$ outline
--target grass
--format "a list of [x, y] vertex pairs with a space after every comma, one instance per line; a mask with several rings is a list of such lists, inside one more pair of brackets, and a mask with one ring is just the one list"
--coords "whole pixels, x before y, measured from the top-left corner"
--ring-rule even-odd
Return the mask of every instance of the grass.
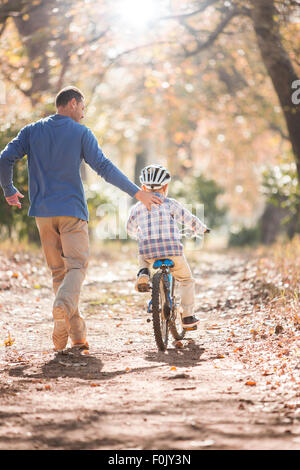
[[7, 239], [0, 242], [0, 251], [4, 252], [5, 254], [10, 255], [20, 252], [32, 253], [36, 254], [41, 252], [41, 247], [38, 245], [32, 243], [28, 243], [26, 240], [18, 241], [13, 241], [9, 239]]
[[274, 311], [281, 313], [282, 317], [293, 317], [295, 324], [300, 324], [299, 307], [300, 285], [300, 236], [296, 235], [291, 241], [285, 242], [278, 241], [270, 247], [260, 247], [257, 251], [258, 260], [257, 267], [257, 279], [268, 292], [270, 304], [270, 311]]

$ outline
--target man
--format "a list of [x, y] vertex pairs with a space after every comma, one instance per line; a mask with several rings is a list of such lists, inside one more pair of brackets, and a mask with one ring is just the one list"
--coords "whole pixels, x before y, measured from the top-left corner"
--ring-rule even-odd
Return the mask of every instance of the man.
[[24, 197], [13, 185], [13, 164], [27, 154], [28, 160], [30, 208], [27, 215], [35, 217], [45, 257], [52, 274], [55, 297], [53, 308], [54, 329], [52, 337], [55, 350], [64, 350], [70, 336], [72, 347], [88, 348], [85, 323], [78, 310], [78, 305], [81, 286], [85, 276], [88, 263], [89, 246], [88, 233], [88, 210], [80, 173], [80, 165], [83, 160], [102, 177], [108, 182], [145, 204], [149, 210], [152, 204], [161, 203], [158, 197], [150, 193], [142, 191], [125, 176], [102, 152], [94, 135], [90, 129], [80, 123], [84, 116], [84, 96], [78, 88], [69, 86], [61, 90], [56, 97], [57, 113], [26, 126], [19, 132], [18, 136], [9, 143], [0, 155], [0, 181], [7, 203], [21, 208], [20, 198]]

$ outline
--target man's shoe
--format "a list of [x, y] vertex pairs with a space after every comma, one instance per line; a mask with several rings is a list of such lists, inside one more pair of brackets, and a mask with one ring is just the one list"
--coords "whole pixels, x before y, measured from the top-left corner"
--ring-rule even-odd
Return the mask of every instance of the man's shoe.
[[150, 289], [150, 276], [146, 273], [141, 272], [138, 276], [137, 279], [135, 286], [135, 290], [139, 292], [148, 292]]
[[196, 317], [194, 316], [189, 316], [182, 319], [182, 324], [183, 328], [187, 329], [196, 327], [200, 320]]
[[68, 321], [67, 312], [61, 307], [55, 307], [53, 310], [54, 328], [52, 337], [54, 345], [56, 351], [64, 350], [68, 342]]

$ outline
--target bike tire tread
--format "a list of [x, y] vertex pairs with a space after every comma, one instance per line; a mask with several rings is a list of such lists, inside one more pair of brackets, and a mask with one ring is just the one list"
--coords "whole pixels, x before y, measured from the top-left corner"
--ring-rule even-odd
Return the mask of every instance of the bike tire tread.
[[160, 293], [160, 283], [162, 275], [161, 271], [154, 274], [152, 282], [152, 310], [153, 326], [155, 339], [157, 346], [160, 351], [165, 351], [167, 347], [167, 340], [165, 344], [162, 336], [161, 327], [161, 314], [159, 309], [160, 305], [159, 303]]

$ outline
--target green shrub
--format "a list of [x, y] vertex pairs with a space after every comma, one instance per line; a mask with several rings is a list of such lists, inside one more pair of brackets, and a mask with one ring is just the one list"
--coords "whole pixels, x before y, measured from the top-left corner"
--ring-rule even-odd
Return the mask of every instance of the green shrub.
[[228, 244], [231, 247], [237, 246], [254, 245], [260, 242], [261, 236], [261, 230], [259, 224], [254, 227], [248, 228], [246, 227], [242, 227], [238, 232], [231, 232], [229, 237]]

